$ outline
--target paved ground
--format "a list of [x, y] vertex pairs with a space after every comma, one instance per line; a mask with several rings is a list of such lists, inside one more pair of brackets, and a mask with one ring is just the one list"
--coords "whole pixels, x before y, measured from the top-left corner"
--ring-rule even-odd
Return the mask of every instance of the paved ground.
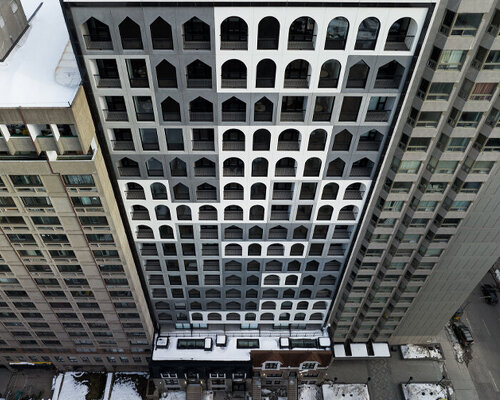
[[12, 375], [8, 384], [7, 393], [11, 395], [7, 399], [13, 398], [20, 393], [24, 395], [31, 395], [35, 398], [41, 394], [40, 398], [48, 399], [51, 395], [52, 380], [55, 374], [54, 370], [39, 368], [31, 369], [27, 368], [19, 371], [13, 374]]
[[[469, 298], [465, 310], [462, 320], [471, 329], [475, 342], [472, 347], [472, 360], [468, 363], [468, 368], [481, 400], [496, 400], [500, 399], [500, 303], [496, 305], [488, 305], [481, 297], [482, 295], [479, 284]], [[488, 273], [481, 283], [489, 283], [494, 284], [492, 277]]]
[[8, 369], [1, 367], [0, 368], [0, 398], [6, 394], [8, 385], [10, 379], [11, 373]]
[[432, 382], [437, 383], [442, 377], [442, 363], [430, 360], [403, 360], [400, 355], [399, 351], [391, 352], [391, 358], [387, 359], [367, 360], [334, 361], [330, 367], [327, 374], [328, 378], [340, 383], [367, 383], [372, 400], [397, 400], [402, 398], [402, 394], [400, 390], [400, 384], [407, 382], [410, 377], [413, 377], [413, 382]]

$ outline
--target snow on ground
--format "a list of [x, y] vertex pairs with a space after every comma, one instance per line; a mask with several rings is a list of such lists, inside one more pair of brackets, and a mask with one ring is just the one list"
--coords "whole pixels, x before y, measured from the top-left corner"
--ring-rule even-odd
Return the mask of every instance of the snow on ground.
[[52, 385], [52, 392], [53, 390], [52, 399], [54, 400], [58, 400], [59, 396], [59, 394], [63, 380], [64, 374], [59, 374], [53, 378]]
[[437, 359], [442, 359], [442, 355], [438, 347], [436, 346], [417, 345], [411, 344], [401, 345], [401, 351], [403, 359], [430, 359], [428, 358]]
[[[163, 393], [161, 398], [159, 399], [162, 400], [186, 400], [186, 392], [182, 391], [170, 391], [166, 393]], [[209, 400], [204, 397], [203, 396], [203, 400]]]
[[[449, 399], [446, 387], [442, 387], [441, 385], [426, 383], [411, 383], [409, 384], [403, 384], [402, 387], [405, 399], [406, 400], [444, 400]], [[452, 392], [451, 387], [449, 392]]]
[[300, 385], [298, 389], [299, 389], [299, 395], [298, 399], [301, 400], [321, 400], [320, 391], [319, 392], [319, 387], [315, 385]]
[[64, 376], [61, 389], [58, 397], [53, 396], [53, 400], [85, 400], [86, 395], [88, 392], [88, 387], [84, 384], [77, 381], [74, 378], [82, 375], [84, 373], [76, 372], [66, 372]]
[[113, 373], [108, 373], [107, 376], [106, 384], [103, 399], [105, 400], [109, 399], [110, 392], [111, 390], [111, 386], [113, 378]]
[[347, 399], [354, 400], [369, 400], [370, 398], [367, 385], [365, 384], [324, 384], [322, 386], [323, 400], [343, 400]]
[[452, 344], [456, 359], [459, 363], [463, 363], [465, 360], [465, 353], [463, 349], [455, 335], [449, 323], [445, 326], [445, 330]]
[[[214, 395], [213, 391], [204, 391], [202, 396], [202, 400], [212, 400], [214, 399]], [[181, 398], [180, 400], [182, 400]]]
[[125, 375], [145, 375], [147, 374], [135, 373], [120, 373], [120, 376], [115, 376], [115, 381], [112, 388], [110, 400], [142, 400], [142, 398], [137, 391], [136, 383]]

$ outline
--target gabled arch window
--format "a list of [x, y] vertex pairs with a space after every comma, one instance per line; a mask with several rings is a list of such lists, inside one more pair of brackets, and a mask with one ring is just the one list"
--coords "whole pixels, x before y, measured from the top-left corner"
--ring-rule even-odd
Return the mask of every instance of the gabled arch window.
[[355, 50], [373, 50], [375, 49], [380, 27], [380, 23], [378, 19], [374, 17], [369, 17], [362, 21], [358, 29], [357, 37], [355, 45]]
[[342, 17], [337, 17], [330, 22], [327, 28], [327, 31], [325, 45], [325, 50], [344, 50], [346, 45], [347, 38], [349, 29], [349, 23], [346, 18]]
[[260, 61], [257, 65], [256, 72], [256, 88], [272, 88], [275, 86], [276, 66], [275, 62], [269, 59], [265, 59]]
[[291, 25], [289, 29], [288, 44], [288, 50], [314, 50], [316, 34], [316, 24], [313, 18], [307, 17], [300, 17], [295, 20]]
[[170, 25], [165, 20], [159, 17], [150, 25], [150, 30], [151, 34], [153, 49], [168, 50], [172, 50], [173, 48], [172, 30]]
[[222, 22], [221, 27], [221, 49], [234, 50], [247, 50], [248, 46], [248, 27], [246, 22], [240, 17], [233, 16], [227, 18]]
[[209, 25], [204, 22], [196, 17], [194, 17], [189, 20], [183, 24], [183, 34], [184, 50], [210, 50], [210, 29]]
[[108, 25], [91, 16], [83, 25], [85, 45], [88, 50], [112, 50], [113, 46], [110, 31]]
[[141, 31], [139, 25], [127, 16], [119, 25], [119, 29], [121, 38], [122, 48], [125, 49], [143, 49], [143, 44], [141, 36]]
[[257, 49], [262, 50], [277, 50], [279, 45], [279, 41], [280, 25], [277, 19], [273, 17], [264, 17], [259, 23], [258, 28], [258, 32]]

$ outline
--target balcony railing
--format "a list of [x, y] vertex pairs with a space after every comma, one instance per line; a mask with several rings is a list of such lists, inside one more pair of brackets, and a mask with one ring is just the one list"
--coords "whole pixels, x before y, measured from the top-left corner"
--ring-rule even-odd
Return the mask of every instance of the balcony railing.
[[159, 144], [158, 142], [144, 143], [143, 141], [142, 146], [143, 150], [148, 151], [158, 151], [159, 149]]
[[132, 37], [123, 37], [121, 38], [122, 46], [125, 49], [142, 49], [143, 47], [142, 39], [139, 37], [140, 38]]
[[147, 169], [147, 172], [148, 176], [164, 176], [164, 173], [163, 169]]
[[163, 120], [166, 121], [181, 121], [181, 114], [178, 112], [172, 112], [164, 111], [162, 114]]
[[129, 150], [133, 151], [135, 149], [134, 144], [132, 140], [112, 140], [112, 146], [114, 151], [125, 151]]
[[410, 50], [411, 45], [413, 42], [414, 36], [405, 34], [395, 35], [389, 34], [384, 50], [406, 51]]
[[271, 214], [270, 219], [273, 220], [289, 220], [289, 216], [290, 216], [289, 212], [277, 211], [271, 211]]
[[256, 80], [256, 87], [263, 88], [273, 88], [275, 85], [275, 79], [273, 78], [265, 78], [263, 77], [259, 78], [259, 76]]
[[191, 78], [187, 77], [187, 88], [212, 88], [212, 79], [210, 78]]
[[300, 35], [300, 37], [292, 38], [288, 42], [288, 50], [314, 50], [314, 36], [310, 35]]
[[244, 196], [244, 194], [243, 190], [225, 190], [224, 193], [224, 200], [243, 200]]
[[211, 141], [193, 140], [192, 145], [193, 151], [214, 151], [215, 149], [214, 143], [215, 142]]
[[247, 50], [248, 48], [248, 42], [245, 37], [245, 40], [232, 41], [222, 40], [221, 41], [221, 49], [224, 50]]
[[339, 39], [327, 38], [325, 44], [325, 50], [341, 50], [345, 49], [346, 41], [345, 39]]
[[105, 116], [105, 120], [108, 121], [112, 122], [117, 121], [128, 121], [128, 116], [127, 111], [123, 110], [124, 111], [114, 111], [105, 109], [103, 112]]
[[217, 211], [200, 211], [199, 214], [199, 219], [202, 220], [217, 220]]
[[209, 122], [213, 121], [213, 112], [204, 112], [190, 111], [190, 120], [196, 122]]
[[281, 151], [298, 151], [300, 148], [300, 142], [298, 141], [289, 141], [281, 140], [283, 141], [278, 141], [278, 144], [277, 149]]
[[215, 190], [197, 190], [196, 193], [197, 199], [200, 200], [217, 200], [217, 194]]
[[223, 150], [226, 151], [244, 151], [245, 147], [245, 142], [243, 141], [227, 141], [223, 142]]
[[247, 81], [244, 77], [242, 80], [241, 78], [235, 79], [226, 78], [222, 78], [221, 81], [221, 87], [224, 88], [246, 88], [247, 86]]
[[225, 230], [224, 234], [224, 238], [227, 239], [241, 239], [243, 238], [243, 234], [241, 230]]
[[275, 176], [292, 177], [296, 175], [296, 168], [290, 167], [276, 167], [275, 172]]
[[150, 219], [149, 214], [147, 211], [134, 211], [132, 214], [132, 220], [148, 220]]
[[216, 168], [214, 167], [196, 167], [194, 168], [195, 176], [204, 177], [215, 177], [216, 175]]
[[126, 194], [126, 199], [145, 199], [145, 192], [142, 190], [129, 190], [125, 192]]
[[171, 168], [171, 176], [187, 176], [187, 172], [185, 168]]
[[402, 76], [400, 75], [393, 75], [395, 76], [390, 76], [378, 78], [376, 79], [374, 87], [377, 88], [386, 88], [390, 89], [391, 88], [395, 89], [399, 88]]
[[357, 150], [360, 151], [376, 151], [379, 149], [381, 142], [364, 141], [360, 141], [358, 144]]
[[240, 177], [244, 176], [244, 168], [232, 167], [224, 167], [223, 170], [223, 175], [226, 176], [240, 176]]
[[136, 112], [136, 117], [137, 121], [154, 121], [154, 113], [152, 112]]
[[291, 200], [293, 197], [293, 191], [291, 190], [274, 190], [273, 193], [273, 200]]
[[349, 239], [350, 237], [350, 233], [347, 231], [339, 231], [335, 230], [332, 236], [333, 239]]
[[276, 230], [269, 232], [269, 239], [286, 239], [287, 235], [287, 230]]
[[97, 35], [84, 35], [84, 38], [86, 46], [88, 50], [112, 50], [113, 46], [112, 42], [110, 38], [95, 36]]
[[244, 111], [222, 111], [222, 121], [227, 122], [245, 122], [246, 118], [246, 112]]
[[320, 88], [335, 88], [338, 86], [338, 82], [339, 80], [335, 78], [331, 79], [325, 78], [320, 78], [320, 80], [318, 86]]
[[257, 110], [254, 114], [254, 120], [257, 121], [272, 121], [272, 116], [273, 116], [272, 112], [266, 112], [268, 111], [261, 112], [257, 112]]
[[369, 177], [371, 174], [372, 168], [360, 167], [352, 167], [351, 169], [350, 176], [355, 177]]
[[177, 81], [176, 79], [166, 78], [158, 78], [158, 86], [161, 88], [176, 88], [177, 86]]
[[120, 167], [118, 168], [120, 175], [121, 176], [140, 176], [140, 169], [137, 167]]
[[102, 77], [98, 74], [94, 74], [94, 77], [96, 82], [96, 86], [99, 88], [120, 88], [121, 86], [121, 82], [119, 78], [118, 77], [116, 78]]
[[139, 230], [137, 233], [137, 238], [140, 239], [153, 239], [154, 237], [154, 233], [150, 230]]
[[278, 38], [269, 38], [261, 37], [263, 38], [258, 38], [258, 42], [257, 47], [259, 49], [265, 50], [269, 50], [278, 49], [279, 42]]
[[183, 46], [185, 50], [210, 50], [211, 46], [210, 44], [210, 40], [208, 38], [205, 40], [196, 40], [198, 41], [190, 40], [186, 40], [186, 38], [184, 38]]
[[313, 117], [313, 121], [329, 121], [331, 118], [331, 112], [314, 112]]
[[284, 88], [302, 88], [304, 89], [309, 87], [309, 79], [307, 78], [299, 78], [295, 79], [285, 78], [284, 83]]
[[145, 88], [149, 87], [149, 81], [147, 77], [134, 77], [129, 79], [130, 85], [133, 88]]
[[391, 110], [377, 111], [372, 111], [368, 110], [365, 119], [365, 121], [374, 122], [384, 122], [388, 121], [390, 116]]
[[305, 117], [305, 110], [301, 111], [282, 111], [281, 114], [281, 121], [286, 122], [303, 122]]
[[346, 190], [343, 199], [346, 200], [362, 200], [364, 192], [359, 190]]
[[357, 213], [356, 213], [352, 211], [340, 211], [338, 216], [338, 220], [355, 220], [356, 218]]
[[172, 50], [173, 48], [173, 42], [171, 38], [163, 38], [155, 37], [157, 38], [152, 38], [152, 42], [154, 50], [155, 49], [159, 49]]
[[210, 230], [204, 229], [202, 230], [200, 230], [200, 239], [218, 239], [218, 233], [217, 229]]

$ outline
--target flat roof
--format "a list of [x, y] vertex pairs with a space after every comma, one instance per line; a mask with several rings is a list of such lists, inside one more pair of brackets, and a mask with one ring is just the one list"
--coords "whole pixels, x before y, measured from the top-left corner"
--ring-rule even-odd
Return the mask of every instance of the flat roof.
[[[141, 3], [146, 6], [149, 3], [172, 3], [176, 6], [179, 4], [192, 2], [195, 3], [209, 3], [208, 6], [213, 6], [214, 0], [186, 0], [178, 2], [170, 0], [63, 0], [63, 2], [70, 3], [116, 3], [114, 4], [125, 3], [121, 6], [126, 6], [132, 3]], [[319, 3], [322, 1], [314, 0], [298, 0], [294, 1], [280, 0], [252, 0], [253, 3], [266, 3], [268, 6], [274, 2], [279, 3], [289, 3], [292, 7], [294, 2], [298, 3], [299, 8], [302, 3]], [[349, 1], [335, 0], [326, 0], [325, 3], [339, 3], [339, 5], [344, 7], [348, 6], [352, 6], [358, 3], [374, 3], [374, 0], [353, 0]], [[434, 3], [439, 0], [431, 0], [427, 1], [417, 0], [385, 0], [380, 3], [394, 3], [398, 5], [409, 3]], [[231, 3], [236, 4], [241, 2], [244, 3], [248, 3], [248, 0], [221, 0], [221, 3]]]
[[80, 85], [81, 79], [71, 45], [69, 43], [69, 36], [63, 16], [59, 0], [21, 0], [24, 9], [30, 26], [24, 33], [4, 62], [0, 62], [0, 107], [6, 108], [17, 107], [68, 107], [72, 102]]

